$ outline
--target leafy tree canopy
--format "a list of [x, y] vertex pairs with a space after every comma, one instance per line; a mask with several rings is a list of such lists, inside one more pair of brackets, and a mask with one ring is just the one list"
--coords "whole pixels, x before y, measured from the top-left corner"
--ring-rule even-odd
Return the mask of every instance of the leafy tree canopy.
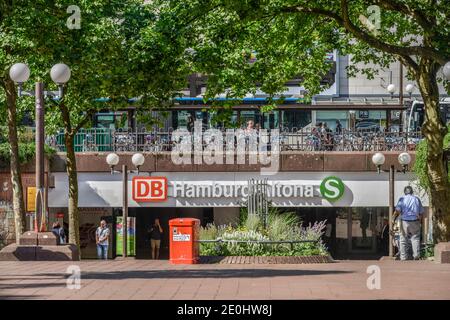
[[[399, 58], [413, 72], [417, 71], [420, 56], [434, 59], [442, 65], [450, 58], [450, 27], [447, 1], [385, 0], [332, 1], [326, 0], [305, 1], [293, 0], [210, 0], [161, 0], [157, 2], [160, 10], [159, 23], [164, 26], [167, 36], [188, 48], [188, 62], [194, 71], [209, 75], [207, 96], [211, 97], [219, 93], [226, 92], [231, 96], [242, 97], [249, 92], [255, 92], [259, 83], [262, 90], [270, 94], [282, 93], [285, 81], [299, 75], [304, 79], [303, 84], [311, 95], [319, 93], [323, 88], [319, 82], [329, 67], [324, 55], [336, 48], [343, 54], [351, 54], [353, 62], [375, 63], [384, 68]], [[350, 74], [360, 71], [371, 77], [379, 70], [362, 66], [358, 69], [354, 63], [349, 69]], [[253, 64], [248, 60], [251, 53], [256, 54], [256, 60]], [[378, 5], [379, 17], [373, 10], [378, 10], [370, 5]]]
[[[163, 42], [154, 29], [156, 19], [155, 8], [151, 5], [144, 5], [141, 0], [85, 1], [77, 3], [75, 8], [71, 0], [41, 0], [27, 1], [23, 0], [9, 4], [2, 2], [0, 9], [0, 77], [7, 77], [11, 65], [18, 62], [24, 62], [29, 65], [31, 72], [30, 81], [26, 84], [24, 89], [34, 90], [34, 81], [45, 81], [47, 90], [57, 90], [56, 86], [49, 77], [50, 68], [55, 64], [63, 62], [71, 68], [72, 76], [66, 87], [64, 104], [68, 109], [67, 115], [74, 131], [87, 124], [90, 117], [95, 111], [129, 106], [129, 98], [140, 97], [139, 106], [148, 107], [165, 99], [181, 86], [182, 74], [178, 69], [179, 64], [169, 58], [179, 56], [167, 54], [170, 49], [168, 42]], [[62, 127], [64, 113], [60, 107], [60, 101], [54, 102], [48, 100], [46, 104], [46, 118], [48, 133], [53, 132]], [[28, 107], [32, 113], [33, 99], [19, 99], [29, 101]], [[98, 102], [97, 98], [108, 98]]]

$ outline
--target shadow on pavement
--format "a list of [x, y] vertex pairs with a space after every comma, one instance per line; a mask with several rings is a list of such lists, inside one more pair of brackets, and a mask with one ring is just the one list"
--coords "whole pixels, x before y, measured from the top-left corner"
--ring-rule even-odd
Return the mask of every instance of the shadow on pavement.
[[[94, 272], [82, 272], [81, 277], [83, 279], [97, 279], [101, 280], [108, 279], [114, 280], [115, 279], [166, 279], [189, 278], [250, 278], [273, 277], [307, 276], [331, 274], [330, 275], [353, 273], [353, 271], [323, 270], [288, 270], [266, 269], [235, 269], [229, 270], [219, 269], [183, 270], [132, 270], [116, 271]], [[36, 276], [50, 276], [55, 277], [55, 273], [50, 274], [36, 274]], [[61, 277], [67, 278], [67, 274], [61, 274]]]
[[42, 282], [36, 283], [30, 283], [26, 284], [22, 283], [4, 284], [0, 284], [0, 290], [13, 289], [21, 289], [40, 288], [61, 287], [65, 287], [67, 283], [50, 283]]
[[42, 297], [38, 295], [1, 295], [0, 293], [0, 300], [31, 300], [42, 299]]

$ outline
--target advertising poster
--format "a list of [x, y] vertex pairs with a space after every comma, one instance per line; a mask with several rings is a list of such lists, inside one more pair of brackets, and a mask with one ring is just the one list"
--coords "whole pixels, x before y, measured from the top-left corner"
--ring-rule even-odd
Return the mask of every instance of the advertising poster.
[[[127, 236], [127, 256], [135, 256], [136, 248], [136, 243], [135, 238], [136, 234], [135, 223], [135, 217], [128, 217], [127, 222], [128, 229]], [[119, 256], [123, 255], [123, 217], [117, 217], [116, 220], [116, 255]]]

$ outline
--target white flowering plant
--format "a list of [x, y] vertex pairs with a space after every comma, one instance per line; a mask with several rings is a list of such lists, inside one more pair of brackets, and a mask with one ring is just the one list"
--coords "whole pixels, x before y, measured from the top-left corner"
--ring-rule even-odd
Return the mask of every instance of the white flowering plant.
[[[322, 240], [322, 236], [326, 227], [326, 221], [322, 221], [303, 227], [298, 216], [292, 213], [280, 213], [277, 209], [271, 208], [268, 218], [268, 222], [265, 227], [262, 220], [259, 216], [251, 215], [246, 215], [237, 226], [217, 226], [210, 224], [200, 230], [200, 240], [218, 240], [217, 242], [201, 243], [200, 248], [201, 255], [216, 256], [301, 256], [328, 255], [328, 251]], [[306, 241], [308, 242], [290, 243], [266, 243], [269, 241]], [[246, 241], [252, 241], [247, 244]]]

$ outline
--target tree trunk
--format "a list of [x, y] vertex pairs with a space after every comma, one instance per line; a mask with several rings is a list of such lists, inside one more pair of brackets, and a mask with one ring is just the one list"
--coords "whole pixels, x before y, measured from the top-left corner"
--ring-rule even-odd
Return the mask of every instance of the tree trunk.
[[78, 199], [78, 188], [77, 171], [76, 160], [73, 141], [74, 136], [70, 133], [65, 130], [65, 143], [66, 149], [67, 165], [66, 170], [67, 170], [69, 186], [68, 205], [69, 227], [69, 243], [75, 244], [80, 252], [79, 222]]
[[425, 119], [422, 128], [422, 132], [427, 142], [427, 173], [430, 187], [429, 194], [434, 217], [433, 231], [434, 237], [437, 241], [450, 241], [450, 185], [448, 179], [448, 174], [443, 153], [443, 143], [447, 130], [440, 117], [439, 106], [439, 93], [436, 76], [439, 65], [422, 57], [419, 67], [420, 69], [417, 76], [418, 85], [424, 102], [425, 110]]
[[7, 102], [7, 112], [8, 134], [10, 149], [10, 168], [11, 180], [13, 191], [13, 204], [15, 227], [16, 243], [19, 243], [19, 237], [23, 234], [25, 226], [25, 211], [23, 191], [20, 168], [19, 151], [17, 127], [16, 96], [16, 90], [14, 82], [9, 79], [5, 79], [3, 83], [5, 90]]

